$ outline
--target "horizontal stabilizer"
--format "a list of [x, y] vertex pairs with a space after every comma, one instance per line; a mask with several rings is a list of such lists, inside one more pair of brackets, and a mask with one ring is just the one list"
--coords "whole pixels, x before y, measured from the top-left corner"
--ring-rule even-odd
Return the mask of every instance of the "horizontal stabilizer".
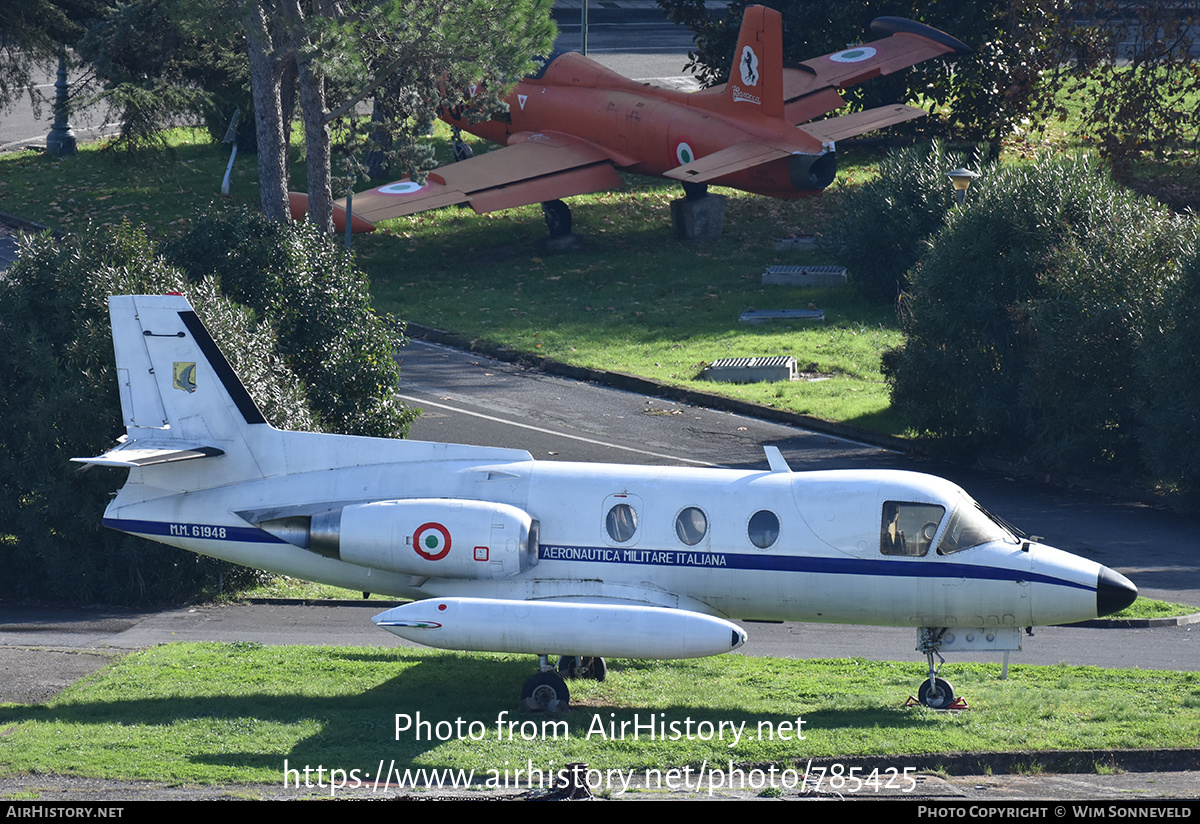
[[[773, 147], [762, 142], [742, 142], [705, 156], [689, 163], [664, 172], [664, 176], [687, 182], [705, 183], [742, 170], [791, 155], [792, 151]], [[821, 147], [817, 144], [813, 149], [818, 153]]]
[[168, 445], [156, 446], [141, 441], [121, 444], [99, 456], [88, 458], [72, 458], [71, 461], [90, 465], [133, 468], [219, 456], [225, 454], [221, 449], [206, 445], [173, 442]]
[[927, 113], [922, 109], [905, 105], [890, 105], [804, 124], [797, 128], [813, 136], [825, 144], [831, 144], [839, 140], [874, 131], [892, 125], [925, 116]]

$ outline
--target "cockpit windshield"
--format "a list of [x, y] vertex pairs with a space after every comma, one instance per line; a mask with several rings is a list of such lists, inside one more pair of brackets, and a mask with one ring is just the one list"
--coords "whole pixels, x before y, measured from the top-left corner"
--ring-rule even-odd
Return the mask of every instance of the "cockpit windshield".
[[1015, 544], [1020, 542], [1007, 528], [973, 501], [966, 501], [957, 507], [945, 532], [938, 543], [937, 554], [948, 555], [987, 543], [998, 541]]
[[[947, 509], [941, 505], [915, 502], [885, 501], [882, 513], [880, 551], [883, 555], [922, 557], [928, 553], [938, 533]], [[938, 540], [936, 551], [938, 555], [949, 555], [991, 542], [1020, 543], [1013, 529], [969, 499], [964, 499], [954, 510], [945, 529]]]

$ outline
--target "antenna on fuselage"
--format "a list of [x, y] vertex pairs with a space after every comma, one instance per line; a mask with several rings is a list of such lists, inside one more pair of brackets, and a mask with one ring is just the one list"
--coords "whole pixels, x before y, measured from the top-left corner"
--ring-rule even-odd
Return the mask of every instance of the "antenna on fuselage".
[[764, 446], [764, 450], [768, 461], [771, 472], [791, 472], [790, 467], [778, 447], [772, 446]]

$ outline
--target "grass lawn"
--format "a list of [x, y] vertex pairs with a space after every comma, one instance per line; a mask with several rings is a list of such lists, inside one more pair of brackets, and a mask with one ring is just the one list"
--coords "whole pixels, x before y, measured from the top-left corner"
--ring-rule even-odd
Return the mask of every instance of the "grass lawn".
[[[400, 767], [471, 768], [479, 774], [528, 764], [550, 770], [578, 760], [603, 769], [638, 769], [762, 762], [792, 765], [809, 757], [870, 754], [1190, 747], [1200, 734], [1200, 673], [1015, 665], [1001, 682], [998, 664], [952, 664], [945, 672], [972, 707], [964, 713], [942, 713], [903, 704], [924, 676], [922, 664], [844, 660], [804, 661], [730, 656], [675, 662], [613, 661], [606, 682], [572, 682], [572, 710], [559, 716], [528, 714], [519, 708], [515, 693], [531, 671], [529, 656], [446, 653], [422, 649], [266, 647], [255, 644], [180, 644], [133, 653], [71, 688], [45, 706], [0, 705], [0, 771], [188, 782], [279, 782], [285, 762], [374, 773], [382, 760]], [[620, 733], [622, 722], [666, 723], [667, 739]], [[416, 728], [417, 712], [430, 728]]]
[[[387, 222], [390, 234], [369, 236], [356, 241], [360, 263], [371, 276], [376, 306], [401, 317], [515, 350], [587, 367], [628, 372], [678, 386], [701, 388], [798, 412], [895, 433], [903, 428], [888, 412], [888, 392], [879, 369], [881, 351], [902, 341], [893, 309], [861, 300], [851, 288], [763, 287], [760, 277], [769, 264], [836, 263], [818, 253], [775, 252], [775, 239], [824, 226], [837, 195], [787, 204], [729, 192], [724, 236], [711, 241], [676, 241], [671, 226], [668, 203], [679, 195], [673, 187], [636, 181], [625, 191], [572, 199], [576, 230], [584, 239], [583, 248], [561, 254], [538, 251], [546, 232], [537, 206], [482, 216], [463, 210], [448, 210]], [[734, 386], [698, 380], [701, 369], [718, 358], [791, 355], [810, 379], [796, 382]], [[741, 324], [737, 316], [750, 308], [821, 308], [826, 320]]]

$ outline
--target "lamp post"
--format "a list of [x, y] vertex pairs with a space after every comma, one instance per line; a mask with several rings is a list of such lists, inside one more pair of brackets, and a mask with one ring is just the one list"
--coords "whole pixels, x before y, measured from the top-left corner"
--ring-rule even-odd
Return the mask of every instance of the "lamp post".
[[963, 204], [966, 192], [970, 186], [972, 181], [980, 176], [978, 173], [964, 168], [957, 168], [945, 174], [952, 182], [955, 192], [955, 198], [957, 205], [961, 206]]
[[68, 85], [67, 76], [66, 59], [64, 55], [60, 55], [56, 83], [55, 82], [56, 95], [54, 107], [55, 120], [51, 130], [46, 139], [46, 149], [53, 156], [67, 156], [76, 154], [76, 138], [69, 121]]

